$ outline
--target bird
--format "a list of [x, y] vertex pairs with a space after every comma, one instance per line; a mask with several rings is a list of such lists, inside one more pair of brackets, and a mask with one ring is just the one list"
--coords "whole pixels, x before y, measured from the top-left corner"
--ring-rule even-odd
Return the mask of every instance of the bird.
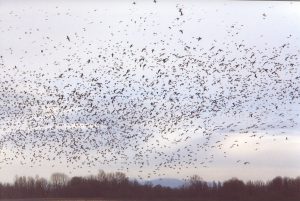
[[[22, 30], [24, 40], [33, 46], [23, 47], [22, 51], [12, 44], [10, 48], [3, 48], [0, 57], [0, 93], [1, 97], [0, 130], [1, 153], [4, 157], [0, 164], [8, 164], [12, 161], [29, 162], [32, 167], [41, 165], [45, 161], [49, 162], [54, 170], [59, 164], [66, 164], [68, 170], [105, 166], [111, 167], [120, 166], [123, 171], [137, 170], [139, 177], [164, 175], [166, 169], [180, 174], [192, 167], [198, 169], [211, 167], [220, 160], [216, 153], [220, 152], [223, 156], [221, 160], [230, 160], [232, 151], [237, 151], [253, 142], [258, 153], [269, 135], [274, 140], [286, 141], [289, 129], [297, 127], [299, 112], [287, 110], [299, 106], [299, 71], [296, 67], [300, 56], [293, 53], [293, 36], [286, 36], [284, 42], [259, 48], [241, 39], [243, 27], [237, 23], [224, 25], [228, 40], [219, 40], [213, 35], [204, 37], [200, 30], [195, 35], [189, 34], [186, 25], [201, 26], [200, 20], [194, 20], [195, 9], [172, 4], [174, 15], [166, 16], [170, 23], [165, 24], [145, 9], [141, 15], [137, 7], [128, 5], [129, 16], [120, 20], [101, 18], [103, 10], [94, 8], [89, 11], [96, 14], [102, 19], [94, 18], [88, 13], [66, 37], [67, 40], [60, 40], [54, 31], [42, 32], [40, 27], [41, 40], [30, 36], [36, 29], [18, 27], [23, 21], [12, 14], [9, 18], [21, 21], [8, 27], [0, 27], [0, 33], [10, 34], [15, 30]], [[77, 12], [71, 8], [55, 18], [42, 12], [41, 19], [78, 20]], [[234, 165], [249, 165], [253, 161], [231, 160]], [[107, 36], [98, 35], [99, 23]], [[243, 139], [226, 143], [236, 135]], [[25, 62], [27, 57], [32, 61], [37, 61], [39, 65]], [[133, 33], [142, 40], [134, 40], [130, 34]], [[56, 26], [50, 24], [49, 29], [58, 30]], [[159, 4], [154, 8], [159, 9]]]
[[179, 12], [182, 17], [183, 15], [182, 8], [179, 8]]

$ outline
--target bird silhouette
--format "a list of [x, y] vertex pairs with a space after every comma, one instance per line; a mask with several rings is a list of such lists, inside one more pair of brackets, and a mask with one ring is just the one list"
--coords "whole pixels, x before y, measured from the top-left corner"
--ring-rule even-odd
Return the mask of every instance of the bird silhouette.
[[[241, 39], [239, 33], [243, 31], [243, 26], [237, 23], [228, 25], [225, 30], [228, 41], [209, 40], [201, 31], [192, 32], [185, 27], [191, 22], [195, 11], [185, 6], [174, 5], [174, 12], [169, 23], [164, 24], [151, 13], [144, 12], [140, 15], [138, 7], [130, 4], [129, 15], [108, 25], [88, 13], [81, 19], [84, 23], [78, 22], [78, 27], [71, 29], [66, 38], [58, 37], [51, 31], [42, 32], [39, 26], [40, 41], [31, 35], [36, 29], [24, 29], [23, 37], [33, 43], [25, 50], [4, 47], [0, 57], [1, 133], [0, 139], [1, 151], [1, 165], [8, 165], [13, 161], [20, 161], [38, 167], [44, 160], [52, 164], [53, 168], [60, 164], [67, 163], [69, 170], [106, 165], [110, 167], [116, 165], [122, 170], [136, 169], [139, 175], [155, 176], [164, 175], [163, 170], [171, 170], [179, 174], [190, 167], [207, 168], [218, 159], [216, 152], [220, 153], [223, 160], [230, 158], [230, 153], [254, 141], [254, 149], [258, 151], [269, 131], [284, 130], [271, 138], [283, 141], [288, 129], [296, 127], [299, 110], [288, 110], [299, 105], [299, 54], [293, 53], [292, 36], [288, 36], [282, 45], [267, 45], [262, 49]], [[53, 18], [79, 20], [75, 10], [69, 9], [54, 18], [45, 10], [42, 16], [44, 20]], [[10, 33], [22, 27], [0, 27], [1, 33]], [[225, 143], [234, 134], [248, 139], [233, 141], [229, 145]], [[24, 62], [24, 58], [40, 61], [39, 68]], [[92, 8], [89, 12], [101, 17], [105, 10]], [[105, 30], [105, 37], [99, 36], [95, 31], [99, 26]], [[235, 165], [249, 165], [251, 161], [235, 160]], [[132, 33], [147, 37], [139, 41]], [[11, 14], [11, 18], [23, 22], [21, 18]], [[155, 7], [159, 7], [160, 3], [154, 0]], [[195, 25], [202, 25], [196, 19]]]

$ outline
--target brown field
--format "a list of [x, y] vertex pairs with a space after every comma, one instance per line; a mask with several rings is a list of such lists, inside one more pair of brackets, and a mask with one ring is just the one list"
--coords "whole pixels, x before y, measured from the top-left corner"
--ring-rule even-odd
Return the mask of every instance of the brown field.
[[[0, 201], [140, 201], [142, 200], [138, 200], [118, 199], [104, 199], [99, 198], [97, 199], [89, 198], [83, 199], [85, 198], [69, 198], [71, 199], [64, 198], [58, 199], [60, 198], [52, 198], [54, 199], [48, 198], [36, 198], [32, 199], [28, 198], [29, 199], [0, 199]], [[179, 201], [181, 200], [167, 199], [151, 199], [151, 201]], [[183, 200], [186, 201], [194, 201], [196, 200]], [[196, 201], [201, 201], [202, 200], [198, 200]], [[144, 200], [142, 201], [146, 201], [148, 200]]]
[[[77, 198], [67, 199], [66, 198], [58, 199], [37, 198], [35, 199], [0, 199], [0, 201], [140, 201], [142, 200], [116, 200], [100, 199], [84, 199], [80, 198], [82, 199]], [[163, 200], [154, 200], [157, 201], [179, 201], [181, 200], [177, 200], [171, 199], [169, 200], [167, 199]], [[194, 201], [196, 200], [183, 200], [186, 201]], [[148, 200], [144, 200], [142, 201], [147, 201]], [[198, 200], [196, 201], [201, 201], [202, 200]], [[152, 201], [154, 201], [153, 199]]]
[[100, 199], [81, 199], [83, 198], [76, 199], [78, 198], [70, 199], [61, 198], [63, 199], [57, 199], [41, 198], [36, 198], [34, 199], [0, 199], [0, 201], [122, 201], [120, 200], [116, 200]]
[[[0, 199], [0, 201], [183, 201], [179, 199], [158, 199], [142, 200], [138, 200], [120, 199], [106, 199], [96, 198], [98, 199], [92, 198], [69, 198], [71, 199], [64, 198], [36, 198], [32, 199], [28, 198], [29, 199]], [[209, 201], [207, 200], [198, 200], [200, 199], [194, 200], [190, 200], [184, 199], [184, 201]], [[217, 201], [215, 200], [210, 200], [213, 201]]]
[[55, 198], [51, 199], [47, 198], [38, 198], [32, 199], [28, 198], [30, 199], [0, 199], [0, 201], [122, 201], [120, 200], [116, 200], [100, 199], [87, 199], [77, 198], [79, 199], [75, 198], [69, 199], [64, 198], [60, 199]]
[[100, 199], [84, 199], [80, 198], [68, 199], [64, 198], [60, 199], [55, 198], [51, 199], [47, 198], [38, 198], [32, 199], [28, 198], [30, 199], [0, 199], [0, 201], [122, 201], [120, 200], [116, 200]]

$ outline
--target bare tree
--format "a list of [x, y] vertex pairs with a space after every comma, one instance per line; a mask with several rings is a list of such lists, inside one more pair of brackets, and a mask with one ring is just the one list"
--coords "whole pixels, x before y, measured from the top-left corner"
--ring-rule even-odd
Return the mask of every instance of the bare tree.
[[57, 188], [58, 186], [58, 188], [61, 187], [66, 186], [69, 180], [69, 178], [66, 174], [62, 173], [53, 173], [51, 176], [51, 182], [53, 185], [53, 186]]
[[196, 186], [202, 183], [203, 181], [203, 179], [198, 175], [194, 175], [190, 177], [188, 182], [190, 186]]
[[99, 170], [98, 174], [97, 175], [97, 180], [101, 182], [105, 182], [107, 178], [106, 175], [106, 174], [103, 170]]

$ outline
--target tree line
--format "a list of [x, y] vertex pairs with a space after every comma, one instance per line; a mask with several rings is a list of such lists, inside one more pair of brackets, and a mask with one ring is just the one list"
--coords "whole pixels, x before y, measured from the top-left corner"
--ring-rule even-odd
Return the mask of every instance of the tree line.
[[266, 182], [258, 181], [252, 181], [244, 182], [236, 178], [231, 179], [223, 182], [207, 182], [203, 180], [197, 174], [189, 178], [184, 185], [179, 188], [164, 187], [159, 185], [155, 186], [148, 182], [142, 184], [135, 180], [130, 180], [125, 174], [120, 172], [110, 173], [106, 173], [101, 169], [98, 174], [83, 177], [79, 176], [75, 176], [70, 178], [64, 173], [55, 173], [51, 175], [50, 180], [36, 176], [35, 178], [22, 176], [16, 176], [14, 183], [0, 183], [0, 198], [82, 198], [130, 199], [135, 200], [178, 200], [227, 201], [300, 201], [300, 177], [295, 178], [277, 177], [272, 180]]

